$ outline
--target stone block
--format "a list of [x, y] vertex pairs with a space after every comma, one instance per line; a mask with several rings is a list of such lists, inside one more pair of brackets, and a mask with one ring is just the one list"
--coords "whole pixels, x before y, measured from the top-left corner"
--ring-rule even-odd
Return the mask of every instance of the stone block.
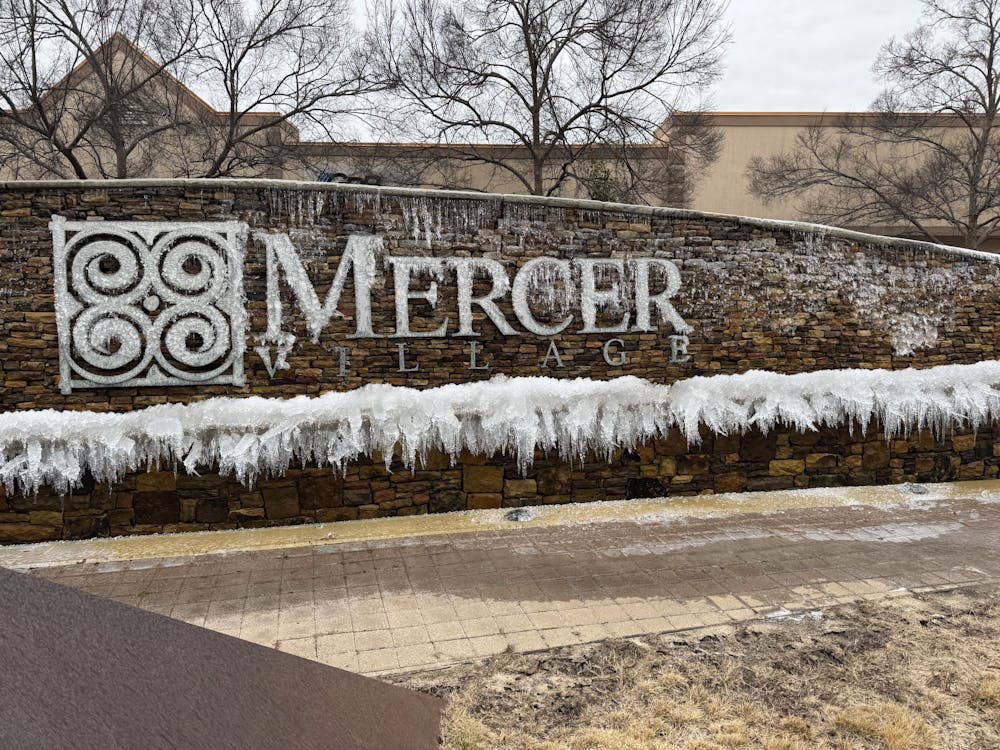
[[710, 470], [710, 459], [709, 455], [698, 454], [694, 455], [684, 455], [676, 458], [676, 473], [688, 475], [701, 475], [708, 474]]
[[777, 446], [777, 442], [774, 434], [764, 435], [757, 431], [752, 431], [743, 436], [741, 453], [744, 460], [758, 462], [769, 461], [774, 457]]
[[133, 515], [132, 511], [129, 507], [128, 509], [119, 509], [111, 510], [108, 515], [110, 525], [113, 527], [130, 526], [133, 524]]
[[842, 458], [842, 466], [852, 469], [857, 469], [861, 468], [863, 461], [862, 455], [849, 455]]
[[903, 455], [909, 453], [911, 449], [911, 445], [909, 441], [905, 440], [893, 440], [891, 447], [891, 452], [895, 455]]
[[536, 480], [538, 493], [542, 495], [559, 495], [568, 494], [572, 480], [572, 468], [566, 464], [541, 468], [536, 471]]
[[821, 436], [819, 432], [815, 431], [802, 432], [804, 433], [794, 432], [789, 435], [789, 444], [795, 446], [812, 446], [818, 443]]
[[780, 460], [774, 460], [769, 462], [769, 474], [773, 477], [792, 476], [800, 474], [805, 471], [805, 461], [798, 459], [784, 459]]
[[102, 514], [98, 515], [85, 515], [66, 518], [63, 527], [63, 538], [70, 539], [82, 539], [97, 536], [106, 536], [110, 531], [110, 521], [107, 515]]
[[354, 488], [349, 489], [345, 488], [343, 492], [344, 504], [350, 506], [362, 506], [371, 503], [372, 497], [372, 492], [370, 488], [366, 487]]
[[502, 495], [499, 493], [469, 493], [467, 501], [467, 506], [469, 510], [501, 508], [502, 504]]
[[952, 446], [955, 451], [959, 452], [972, 450], [975, 448], [976, 440], [976, 434], [967, 434], [965, 435], [956, 435], [952, 437]]
[[8, 497], [8, 505], [11, 510], [19, 512], [44, 511], [55, 511], [62, 512], [65, 502], [63, 497], [44, 487], [37, 495], [30, 495], [26, 496], [17, 494]]
[[739, 434], [732, 434], [728, 435], [717, 435], [714, 439], [713, 449], [716, 454], [724, 454], [739, 453], [741, 439]]
[[870, 470], [887, 467], [891, 456], [890, 446], [884, 441], [869, 443], [865, 445], [862, 457], [862, 467], [867, 470]]
[[56, 511], [29, 511], [29, 523], [37, 525], [62, 526], [63, 522], [63, 513]]
[[373, 502], [380, 505], [380, 507], [385, 507], [385, 504], [394, 502], [396, 498], [396, 493], [395, 489], [389, 488], [380, 489], [373, 492]]
[[62, 529], [51, 526], [35, 526], [30, 524], [16, 523], [0, 523], [0, 543], [29, 543], [61, 539]]
[[451, 512], [463, 510], [466, 506], [466, 494], [460, 490], [450, 489], [432, 488], [429, 493], [428, 507], [430, 513]]
[[839, 463], [839, 458], [836, 454], [824, 453], [814, 453], [806, 456], [805, 463], [807, 469], [814, 471], [829, 470], [837, 467]]
[[504, 495], [507, 497], [515, 497], [520, 498], [529, 497], [533, 497], [537, 495], [537, 482], [533, 479], [514, 479], [510, 480], [506, 480], [504, 484]]
[[747, 480], [746, 476], [741, 473], [733, 472], [716, 475], [714, 478], [714, 488], [716, 492], [741, 492], [746, 488]]
[[629, 457], [631, 462], [648, 463], [652, 462], [656, 453], [655, 446], [652, 444], [648, 443], [637, 446], [634, 451]]
[[274, 485], [261, 488], [266, 519], [282, 519], [294, 517], [300, 514], [300, 510], [297, 487], [290, 485]]
[[195, 522], [205, 524], [212, 524], [223, 523], [227, 521], [229, 517], [229, 509], [228, 502], [224, 499], [220, 498], [198, 499], [195, 514]]
[[195, 475], [181, 474], [175, 477], [177, 490], [192, 492], [190, 491], [203, 492], [210, 490], [217, 490], [224, 482], [224, 478], [218, 474], [210, 473]]
[[324, 508], [316, 511], [316, 520], [320, 522], [334, 522], [339, 521], [354, 520], [358, 518], [359, 512], [357, 507], [341, 507], [339, 508]]
[[263, 508], [263, 499], [261, 494], [258, 490], [253, 492], [241, 493], [238, 500], [240, 507], [247, 508]]
[[571, 496], [567, 494], [560, 494], [558, 495], [547, 495], [542, 497], [542, 502], [545, 504], [566, 504], [571, 502]]
[[746, 490], [750, 491], [768, 491], [789, 489], [794, 486], [794, 476], [769, 476], [765, 477], [748, 477]]
[[336, 507], [343, 505], [343, 489], [344, 479], [340, 476], [331, 471], [329, 475], [313, 475], [300, 477], [298, 484], [298, 492], [300, 507], [307, 510]]
[[983, 461], [976, 461], [967, 464], [963, 464], [959, 469], [957, 479], [962, 480], [982, 479], [985, 472], [985, 466]]
[[666, 477], [671, 477], [677, 473], [677, 459], [672, 457], [665, 457], [660, 460], [657, 469], [656, 475]]
[[657, 453], [668, 456], [679, 456], [685, 454], [689, 451], [689, 446], [686, 438], [677, 428], [671, 428], [666, 437], [656, 441], [655, 445]]
[[247, 523], [262, 521], [265, 517], [265, 512], [263, 508], [243, 508], [235, 510], [229, 512], [228, 516], [228, 520], [239, 525], [243, 525]]
[[465, 466], [463, 473], [463, 490], [468, 493], [500, 493], [503, 489], [503, 467], [489, 466]]
[[135, 522], [138, 525], [162, 525], [180, 522], [180, 504], [176, 492], [134, 492], [133, 497], [133, 506]]
[[663, 484], [659, 479], [653, 478], [640, 478], [636, 479], [629, 479], [627, 487], [627, 499], [657, 497], [661, 497], [667, 494]]
[[439, 471], [448, 469], [451, 465], [450, 457], [445, 453], [438, 451], [430, 451], [425, 459], [420, 462], [421, 469], [426, 470]]
[[161, 472], [151, 472], [140, 474], [136, 476], [136, 489], [139, 491], [149, 492], [160, 491], [174, 491], [177, 487], [177, 476], [172, 472], [159, 471]]

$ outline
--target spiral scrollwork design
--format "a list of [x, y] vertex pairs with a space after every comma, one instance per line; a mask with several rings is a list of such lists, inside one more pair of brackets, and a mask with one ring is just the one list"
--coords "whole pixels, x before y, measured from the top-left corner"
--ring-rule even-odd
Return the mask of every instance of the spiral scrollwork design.
[[242, 383], [245, 312], [240, 273], [233, 273], [234, 264], [241, 264], [246, 226], [235, 222], [209, 223], [173, 222], [71, 222], [55, 216], [52, 222], [56, 267], [56, 307], [60, 338], [60, 371], [63, 391], [85, 386], [172, 385], [193, 382]]

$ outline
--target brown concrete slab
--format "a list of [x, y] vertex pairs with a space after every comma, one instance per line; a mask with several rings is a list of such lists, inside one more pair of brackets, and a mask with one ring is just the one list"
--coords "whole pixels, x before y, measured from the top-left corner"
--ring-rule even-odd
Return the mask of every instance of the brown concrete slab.
[[71, 747], [79, 750], [125, 748], [332, 748], [341, 749], [436, 748], [442, 703], [437, 699], [400, 688], [27, 575], [0, 569], [0, 746], [9, 750]]

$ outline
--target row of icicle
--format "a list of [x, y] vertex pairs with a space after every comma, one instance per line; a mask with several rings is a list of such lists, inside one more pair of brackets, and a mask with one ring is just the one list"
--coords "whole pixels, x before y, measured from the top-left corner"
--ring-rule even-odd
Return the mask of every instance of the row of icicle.
[[290, 398], [213, 398], [190, 404], [164, 404], [122, 414], [48, 410], [0, 413], [0, 480], [9, 491], [33, 492], [45, 484], [64, 492], [80, 483], [87, 471], [100, 483], [117, 482], [125, 473], [159, 465], [192, 473], [215, 470], [249, 484], [262, 476], [281, 475], [291, 466], [308, 462], [339, 469], [357, 458], [381, 456], [389, 464], [396, 455], [407, 468], [416, 468], [431, 451], [442, 451], [455, 459], [462, 450], [481, 455], [504, 454], [515, 458], [522, 472], [528, 470], [538, 449], [568, 459], [582, 459], [589, 451], [608, 460], [617, 449], [634, 447], [678, 427], [690, 443], [698, 443], [703, 426], [715, 434], [741, 433], [754, 428], [767, 432], [782, 424], [801, 431], [846, 424], [861, 430], [877, 422], [889, 437], [928, 428], [940, 434], [952, 429], [975, 429], [994, 422], [1000, 414], [1000, 360], [968, 365], [948, 365], [919, 370], [834, 370], [788, 375], [764, 371], [693, 378], [664, 386], [629, 376], [607, 381], [496, 377], [491, 380], [419, 390], [389, 385], [369, 385], [356, 390]]

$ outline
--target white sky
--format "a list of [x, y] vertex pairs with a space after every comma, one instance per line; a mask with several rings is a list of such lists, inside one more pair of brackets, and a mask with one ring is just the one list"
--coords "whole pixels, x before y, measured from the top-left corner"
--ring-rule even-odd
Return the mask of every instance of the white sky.
[[867, 109], [880, 89], [870, 69], [883, 43], [893, 36], [901, 37], [920, 22], [922, 4], [917, 0], [730, 0], [728, 19], [733, 31], [733, 42], [725, 54], [723, 79], [712, 89], [710, 107], [720, 111], [863, 111]]

